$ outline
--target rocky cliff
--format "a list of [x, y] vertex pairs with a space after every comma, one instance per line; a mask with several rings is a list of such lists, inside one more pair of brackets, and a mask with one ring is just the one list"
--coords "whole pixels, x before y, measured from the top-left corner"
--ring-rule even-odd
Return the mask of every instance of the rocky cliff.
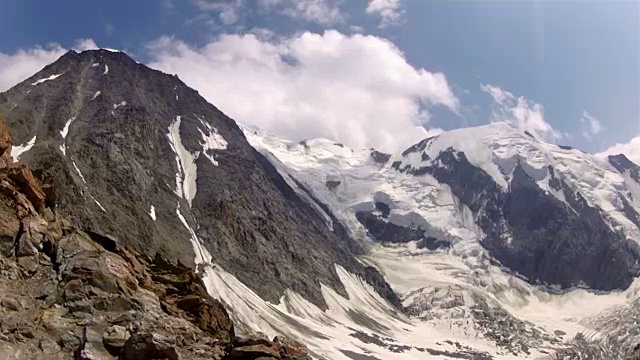
[[90, 360], [123, 359], [309, 359], [306, 348], [297, 342], [280, 337], [271, 341], [262, 337], [240, 339], [235, 336], [234, 327], [223, 305], [209, 296], [195, 272], [184, 266], [171, 264], [159, 253], [151, 260], [134, 250], [107, 237], [81, 230], [59, 213], [46, 205], [51, 200], [26, 165], [13, 163], [11, 157], [12, 139], [4, 120], [0, 118], [0, 359], [81, 359]]

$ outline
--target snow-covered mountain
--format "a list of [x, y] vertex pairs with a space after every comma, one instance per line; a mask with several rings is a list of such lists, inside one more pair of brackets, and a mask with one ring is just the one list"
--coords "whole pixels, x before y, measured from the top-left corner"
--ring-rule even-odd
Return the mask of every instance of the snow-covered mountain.
[[240, 334], [259, 331], [271, 336], [284, 335], [303, 341], [317, 359], [422, 359], [623, 358], [638, 344], [638, 286], [640, 226], [640, 168], [621, 155], [604, 158], [539, 141], [528, 134], [503, 123], [452, 131], [422, 141], [399, 154], [385, 154], [373, 149], [353, 149], [326, 139], [289, 141], [234, 122], [175, 77], [147, 68], [120, 52], [99, 50], [76, 53], [72, 51], [0, 96], [0, 107], [14, 136], [13, 158], [28, 163], [48, 191], [49, 207], [57, 209], [81, 229], [110, 246], [126, 245], [153, 261], [180, 263], [197, 271], [210, 295], [226, 305]]
[[[638, 167], [622, 155], [601, 158], [570, 148], [546, 143], [504, 122], [473, 128], [454, 130], [423, 141], [398, 154], [383, 154], [373, 149], [355, 150], [326, 139], [316, 139], [293, 142], [270, 135], [249, 126], [242, 127], [249, 142], [272, 162], [293, 188], [320, 210], [331, 228], [333, 219], [345, 224], [354, 238], [372, 240], [370, 253], [360, 259], [379, 268], [400, 297], [413, 325], [421, 328], [420, 332], [441, 345], [452, 339], [475, 349], [483, 349], [496, 358], [532, 358], [560, 351], [571, 359], [572, 350], [583, 351], [582, 357], [596, 347], [595, 354], [616, 358], [640, 340], [633, 334], [638, 325], [636, 316], [615, 316], [621, 309], [634, 314], [637, 286], [640, 194]], [[602, 329], [605, 317], [618, 326], [612, 341]], [[593, 346], [576, 345], [572, 339], [577, 333], [587, 334]], [[391, 337], [397, 340], [409, 338], [400, 332]], [[379, 358], [392, 358], [389, 353]]]

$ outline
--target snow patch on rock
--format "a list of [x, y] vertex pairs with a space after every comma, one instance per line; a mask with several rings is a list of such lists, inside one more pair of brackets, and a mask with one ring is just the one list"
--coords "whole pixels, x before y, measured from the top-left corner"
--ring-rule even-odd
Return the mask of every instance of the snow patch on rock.
[[95, 100], [100, 94], [101, 96], [101, 91], [97, 91], [92, 98], [92, 100]]
[[58, 78], [59, 77], [65, 73], [60, 73], [62, 74], [56, 74], [49, 76], [51, 77], [41, 79], [36, 81], [30, 85], [34, 86], [38, 85], [47, 81], [53, 80]]
[[27, 143], [21, 145], [13, 146], [11, 151], [11, 155], [14, 161], [15, 162], [19, 161], [19, 157], [24, 153], [28, 151], [34, 146], [36, 142], [37, 136], [34, 135], [34, 137], [30, 139]]
[[180, 211], [180, 206], [178, 205], [176, 209], [176, 214], [190, 234], [190, 239], [195, 255], [195, 261], [196, 265], [203, 264], [211, 264], [212, 256], [204, 246], [194, 230], [188, 223]]
[[74, 168], [77, 172], [81, 179], [86, 185], [87, 183], [83, 175], [78, 167], [75, 162], [75, 161], [72, 160], [72, 164]]
[[150, 218], [151, 217], [155, 222], [156, 220], [156, 215], [155, 208], [152, 204], [149, 211]]
[[198, 119], [205, 129], [204, 131], [198, 127], [198, 131], [199, 131], [202, 137], [200, 144], [202, 147], [202, 153], [211, 161], [213, 165], [218, 166], [218, 163], [210, 152], [214, 150], [225, 150], [228, 144], [226, 140], [219, 134], [217, 129], [213, 127], [202, 119], [198, 117]]
[[175, 154], [175, 159], [178, 170], [176, 174], [176, 194], [186, 199], [190, 207], [195, 196], [197, 188], [196, 189], [197, 168], [196, 163], [199, 153], [193, 154], [188, 151], [183, 145], [180, 133], [181, 117], [178, 115], [169, 127], [167, 136], [171, 147]]
[[103, 212], [106, 212], [106, 210], [100, 203], [96, 198], [91, 195], [89, 195], [94, 202], [98, 205]]
[[63, 128], [60, 132], [61, 135], [63, 139], [63, 143], [60, 147], [61, 152], [66, 156], [66, 137], [68, 134], [71, 123], [75, 120], [75, 116], [68, 120]]

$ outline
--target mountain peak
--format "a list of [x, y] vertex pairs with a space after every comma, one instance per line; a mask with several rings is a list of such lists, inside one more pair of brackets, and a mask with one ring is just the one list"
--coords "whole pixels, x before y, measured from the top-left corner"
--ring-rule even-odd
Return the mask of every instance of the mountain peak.
[[[351, 254], [364, 251], [346, 232], [331, 231], [315, 208], [293, 191], [273, 166], [250, 146], [237, 124], [177, 78], [137, 63], [125, 53], [100, 49], [68, 53], [32, 77], [0, 95], [0, 112], [4, 112], [17, 144], [15, 155], [58, 188], [58, 208], [80, 227], [122, 243], [152, 258], [159, 254], [173, 262], [184, 264], [193, 268], [211, 266], [213, 262], [230, 272], [267, 300], [277, 302], [288, 287], [318, 306], [325, 307], [319, 283], [327, 285], [346, 295], [333, 265], [338, 264], [354, 274], [365, 274], [365, 268]], [[384, 293], [383, 279], [369, 276], [369, 280]], [[305, 271], [291, 261], [304, 263]]]

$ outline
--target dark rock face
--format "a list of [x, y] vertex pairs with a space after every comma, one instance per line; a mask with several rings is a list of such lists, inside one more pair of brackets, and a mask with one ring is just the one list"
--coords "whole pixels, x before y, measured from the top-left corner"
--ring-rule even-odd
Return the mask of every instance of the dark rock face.
[[383, 153], [376, 150], [372, 149], [370, 155], [373, 160], [377, 163], [383, 164], [388, 162], [391, 156], [390, 154]]
[[[623, 289], [628, 287], [638, 272], [636, 255], [631, 249], [631, 244], [625, 239], [612, 231], [604, 221], [599, 211], [589, 206], [580, 194], [574, 194], [564, 185], [565, 197], [578, 213], [568, 210], [564, 204], [555, 198], [544, 193], [531, 178], [526, 175], [520, 166], [514, 172], [510, 190], [502, 201], [502, 208], [498, 210], [506, 221], [511, 239], [506, 239], [495, 226], [483, 241], [484, 246], [505, 265], [517, 271], [532, 280], [566, 287], [582, 285], [601, 290]], [[494, 217], [482, 219], [485, 229], [500, 219], [495, 217], [499, 212], [494, 212]]]
[[630, 160], [623, 154], [619, 154], [617, 155], [612, 155], [608, 156], [608, 160], [611, 165], [617, 170], [621, 173], [628, 171], [632, 179], [633, 179], [640, 184], [640, 166], [639, 166]]
[[402, 225], [392, 222], [390, 218], [391, 208], [387, 203], [376, 201], [374, 196], [374, 211], [357, 211], [355, 214], [357, 219], [367, 230], [368, 235], [376, 241], [386, 243], [407, 243], [413, 241], [417, 241], [417, 247], [421, 249], [426, 248], [432, 251], [440, 249], [448, 249], [450, 246], [450, 242], [445, 240], [440, 240], [432, 235], [442, 236], [443, 234], [430, 226], [424, 220], [419, 224], [412, 222]]
[[416, 152], [423, 152], [429, 145], [432, 141], [436, 139], [435, 135], [434, 137], [427, 138], [422, 140], [416, 144], [403, 151], [402, 156], [406, 156], [411, 153]]
[[369, 266], [365, 268], [363, 277], [367, 283], [376, 288], [382, 289], [380, 296], [388, 300], [400, 310], [402, 307], [402, 303], [393, 290], [387, 283], [382, 280], [384, 279], [378, 270], [375, 267]]
[[437, 238], [433, 237], [426, 237], [417, 243], [417, 246], [419, 249], [426, 248], [429, 250], [446, 249], [450, 248], [451, 244], [447, 241], [439, 240]]
[[[325, 306], [320, 291], [321, 282], [345, 294], [334, 268], [336, 263], [357, 274], [364, 272], [364, 267], [354, 259], [352, 249], [360, 248], [353, 240], [329, 230], [319, 215], [290, 189], [273, 166], [248, 144], [242, 132], [234, 122], [175, 77], [147, 68], [121, 53], [98, 50], [78, 53], [71, 51], [29, 79], [0, 95], [0, 111], [4, 111], [16, 143], [24, 144], [37, 135], [34, 147], [19, 156], [42, 180], [42, 188], [51, 193], [48, 206], [55, 206], [76, 226], [117, 244], [126, 245], [152, 261], [158, 255], [172, 263], [194, 268], [194, 253], [190, 231], [176, 214], [178, 210], [219, 264], [266, 300], [276, 302], [288, 287], [321, 307]], [[186, 170], [175, 162], [176, 155], [168, 139], [169, 128], [179, 115], [181, 120], [178, 131], [184, 148], [194, 157], [196, 191], [192, 203], [176, 193], [176, 175]], [[215, 133], [226, 141], [226, 149], [205, 149], [203, 135]], [[61, 73], [58, 78], [33, 85], [36, 81]], [[153, 206], [157, 220], [150, 215]]]
[[[632, 243], [610, 229], [599, 210], [590, 206], [580, 193], [575, 193], [561, 180], [553, 177], [553, 170], [549, 169], [552, 179], [550, 183], [553, 188], [563, 191], [570, 208], [550, 194], [545, 193], [519, 164], [515, 167], [508, 192], [503, 192], [487, 172], [470, 164], [464, 153], [449, 149], [441, 152], [433, 163], [442, 165], [426, 166], [421, 168], [403, 167], [400, 160], [392, 165], [399, 171], [417, 175], [430, 174], [440, 182], [449, 185], [456, 196], [475, 213], [479, 214], [477, 222], [485, 235], [482, 243], [492, 256], [504, 265], [526, 277], [532, 282], [564, 287], [583, 286], [601, 290], [626, 289], [640, 272], [637, 262], [638, 254]], [[420, 151], [419, 146], [412, 151]]]
[[404, 243], [419, 240], [425, 238], [424, 230], [417, 226], [413, 225], [409, 227], [401, 226], [388, 221], [384, 216], [371, 212], [358, 211], [360, 212], [356, 212], [356, 218], [367, 230], [369, 235], [375, 240], [383, 242]]

